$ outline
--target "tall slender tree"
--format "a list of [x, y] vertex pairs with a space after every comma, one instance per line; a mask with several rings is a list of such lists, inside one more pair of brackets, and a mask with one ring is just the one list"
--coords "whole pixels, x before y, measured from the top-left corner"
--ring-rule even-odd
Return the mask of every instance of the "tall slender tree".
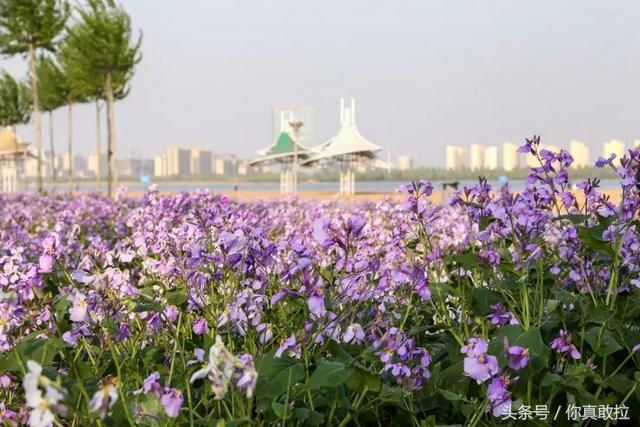
[[40, 104], [42, 111], [47, 112], [49, 117], [49, 137], [50, 149], [52, 157], [52, 165], [51, 163], [53, 181], [56, 181], [57, 174], [55, 162], [55, 150], [53, 121], [52, 112], [65, 105], [67, 101], [69, 91], [66, 78], [63, 72], [54, 59], [48, 56], [41, 56], [36, 63], [36, 74], [39, 87], [39, 94]]
[[[72, 91], [84, 102], [94, 101], [96, 110], [96, 152], [97, 156], [96, 185], [98, 191], [101, 191], [101, 178], [103, 171], [101, 165], [102, 161], [101, 134], [101, 123], [100, 112], [103, 107], [106, 98], [104, 82], [101, 76], [93, 73], [92, 69], [88, 67], [86, 59], [76, 48], [77, 39], [69, 43], [70, 38], [67, 38], [61, 45], [59, 57], [63, 67], [65, 76]], [[121, 99], [125, 97], [127, 93], [127, 87], [120, 85], [119, 90], [114, 95], [116, 99]]]
[[141, 60], [140, 48], [142, 40], [142, 35], [135, 37], [132, 32], [130, 17], [121, 6], [116, 4], [113, 0], [88, 0], [88, 6], [79, 10], [79, 21], [70, 28], [68, 37], [65, 44], [69, 55], [69, 59], [75, 63], [73, 68], [89, 75], [99, 78], [103, 88], [103, 93], [107, 108], [107, 123], [108, 141], [107, 156], [108, 193], [111, 197], [117, 181], [117, 175], [115, 169], [115, 148], [116, 144], [114, 103], [118, 96], [122, 98], [128, 94], [129, 83], [133, 76], [136, 66]]
[[35, 124], [35, 140], [37, 153], [38, 191], [43, 191], [42, 162], [42, 141], [41, 120], [36, 68], [36, 51], [41, 50], [53, 51], [60, 35], [65, 27], [70, 11], [68, 3], [64, 0], [0, 0], [0, 52], [6, 55], [27, 54], [30, 68], [33, 112]]

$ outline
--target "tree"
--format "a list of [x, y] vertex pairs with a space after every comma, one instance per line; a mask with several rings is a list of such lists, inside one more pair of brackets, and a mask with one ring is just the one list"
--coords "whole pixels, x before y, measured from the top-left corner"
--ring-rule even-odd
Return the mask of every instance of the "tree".
[[[0, 74], [0, 126], [14, 128], [15, 133], [15, 125], [29, 123], [31, 112], [31, 99], [27, 85], [18, 81], [12, 76], [4, 70]], [[16, 138], [16, 153], [14, 158], [14, 162], [17, 170], [18, 154], [18, 147]]]
[[52, 155], [52, 173], [54, 184], [57, 176], [55, 165], [55, 151], [53, 122], [52, 115], [53, 111], [65, 105], [67, 101], [69, 91], [66, 78], [63, 72], [53, 58], [49, 57], [40, 57], [36, 64], [36, 74], [39, 87], [39, 94], [40, 106], [42, 110], [48, 113], [49, 117], [49, 136], [50, 148]]
[[[59, 58], [64, 69], [64, 73], [70, 89], [74, 93], [85, 102], [91, 101], [95, 102], [96, 112], [96, 153], [98, 158], [96, 176], [96, 185], [99, 192], [101, 189], [101, 176], [103, 171], [101, 171], [101, 128], [100, 111], [102, 108], [101, 101], [106, 101], [104, 81], [102, 75], [96, 75], [84, 55], [77, 50], [78, 40], [67, 37], [61, 45]], [[124, 98], [128, 95], [129, 87], [125, 84], [118, 83], [114, 85], [114, 98], [119, 100]]]
[[88, 7], [79, 11], [80, 20], [69, 29], [69, 34], [65, 44], [66, 48], [69, 53], [69, 60], [73, 62], [73, 69], [86, 75], [98, 77], [103, 88], [103, 95], [106, 102], [107, 112], [108, 147], [107, 151], [108, 163], [108, 194], [112, 197], [116, 179], [114, 162], [116, 141], [115, 132], [115, 120], [114, 103], [118, 96], [124, 97], [129, 92], [128, 85], [141, 58], [140, 48], [142, 40], [141, 33], [135, 40], [132, 33], [130, 17], [120, 5], [116, 5], [113, 0], [88, 0]]
[[42, 139], [40, 109], [36, 69], [36, 50], [44, 50], [53, 51], [69, 16], [70, 10], [68, 3], [64, 0], [0, 0], [0, 52], [6, 55], [27, 54], [29, 60], [34, 121], [35, 121], [35, 139], [37, 154], [38, 186], [39, 191], [43, 191], [42, 162]]
[[29, 122], [31, 114], [31, 106], [29, 90], [26, 84], [18, 81], [10, 74], [3, 70], [0, 74], [0, 126], [10, 127]]

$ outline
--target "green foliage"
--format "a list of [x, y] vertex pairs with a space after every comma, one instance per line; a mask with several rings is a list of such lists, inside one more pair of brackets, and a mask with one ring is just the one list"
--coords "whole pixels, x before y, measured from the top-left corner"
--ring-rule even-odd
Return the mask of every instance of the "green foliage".
[[105, 99], [105, 83], [107, 78], [111, 78], [115, 99], [125, 98], [130, 90], [128, 85], [141, 58], [140, 48], [142, 40], [141, 34], [135, 40], [132, 31], [130, 17], [121, 6], [116, 5], [112, 2], [100, 0], [89, 0], [87, 7], [78, 10], [79, 20], [70, 27], [66, 38], [61, 49], [62, 53], [61, 58], [77, 91], [86, 94], [95, 99]]
[[30, 120], [31, 112], [31, 98], [26, 84], [17, 80], [5, 71], [0, 72], [0, 126], [11, 126], [26, 123]]
[[70, 13], [70, 8], [66, 0], [0, 0], [0, 52], [9, 55], [25, 53], [29, 50], [29, 45], [51, 51], [55, 49], [59, 36], [63, 30]]
[[53, 111], [65, 105], [70, 101], [71, 96], [69, 88], [69, 83], [63, 71], [53, 58], [48, 56], [41, 56], [36, 63], [36, 72], [39, 90], [40, 104], [42, 110], [48, 112]]

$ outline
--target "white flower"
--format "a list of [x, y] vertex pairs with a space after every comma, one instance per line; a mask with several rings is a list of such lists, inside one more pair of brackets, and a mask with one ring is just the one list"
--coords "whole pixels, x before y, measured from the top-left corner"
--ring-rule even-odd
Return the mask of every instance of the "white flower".
[[54, 382], [42, 374], [42, 367], [35, 361], [29, 360], [27, 363], [28, 372], [23, 379], [23, 388], [25, 392], [26, 407], [31, 408], [29, 415], [28, 426], [43, 427], [52, 425], [55, 419], [55, 415], [52, 409], [63, 415], [66, 413], [66, 408], [62, 402], [65, 396], [66, 392], [58, 380]]
[[216, 336], [216, 343], [209, 350], [208, 362], [191, 376], [190, 382], [192, 383], [199, 379], [208, 378], [211, 383], [211, 387], [214, 394], [214, 398], [218, 400], [223, 399], [227, 393], [232, 382], [236, 380], [236, 385], [240, 388], [245, 390], [248, 397], [251, 397], [256, 386], [258, 373], [256, 372], [252, 357], [248, 354], [237, 357], [230, 352], [225, 346], [220, 336]]
[[118, 398], [118, 394], [113, 381], [108, 381], [94, 394], [89, 404], [89, 410], [92, 412], [98, 412], [100, 418], [104, 419], [108, 410], [112, 408]]
[[235, 368], [241, 363], [225, 346], [220, 336], [216, 336], [216, 343], [210, 347], [208, 362], [191, 376], [190, 381], [192, 383], [199, 379], [207, 378], [211, 381], [212, 389], [216, 399], [220, 400], [225, 396], [228, 391], [229, 385], [235, 372]]
[[88, 311], [88, 305], [85, 297], [80, 291], [76, 291], [69, 299], [73, 304], [69, 311], [70, 315], [70, 320], [76, 322], [83, 322], [88, 320], [89, 318], [87, 311]]

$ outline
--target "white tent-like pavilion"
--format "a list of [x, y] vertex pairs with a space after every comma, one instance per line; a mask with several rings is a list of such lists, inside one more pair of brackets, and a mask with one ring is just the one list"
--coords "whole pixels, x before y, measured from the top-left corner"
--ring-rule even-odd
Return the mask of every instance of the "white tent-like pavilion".
[[298, 142], [298, 133], [297, 129], [304, 124], [300, 122], [298, 123], [291, 123], [292, 132], [281, 132], [280, 136], [272, 145], [257, 152], [259, 157], [249, 162], [249, 166], [255, 166], [261, 164], [271, 164], [276, 163], [280, 165], [280, 192], [283, 194], [295, 194], [297, 191], [297, 175], [299, 162], [308, 159], [312, 151], [302, 144]]
[[370, 161], [375, 159], [376, 154], [383, 150], [381, 147], [369, 141], [362, 136], [356, 127], [355, 112], [355, 99], [351, 98], [349, 106], [345, 106], [345, 100], [341, 97], [340, 104], [340, 119], [341, 127], [336, 135], [332, 138], [314, 149], [315, 153], [301, 163], [304, 166], [313, 166], [322, 163], [337, 162], [340, 166], [340, 195], [353, 195], [355, 191], [355, 173], [354, 166], [359, 162], [366, 160]]

